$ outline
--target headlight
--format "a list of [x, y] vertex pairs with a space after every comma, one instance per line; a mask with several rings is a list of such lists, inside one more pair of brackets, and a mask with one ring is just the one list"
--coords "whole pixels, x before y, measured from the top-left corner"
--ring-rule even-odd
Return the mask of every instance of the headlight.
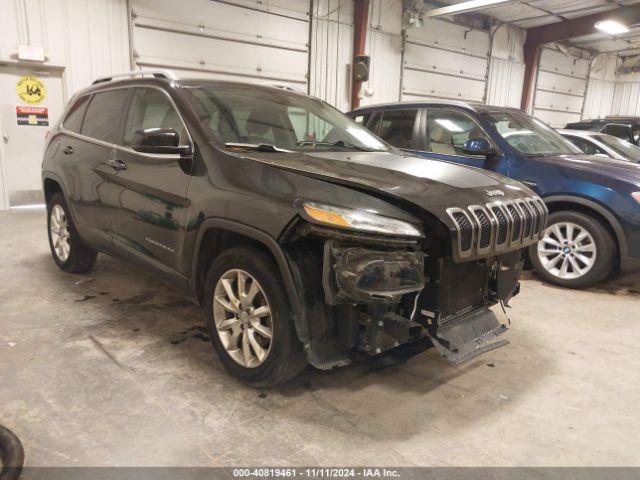
[[316, 223], [361, 231], [384, 234], [393, 235], [415, 237], [423, 237], [422, 232], [412, 224], [399, 220], [374, 214], [369, 212], [315, 203], [316, 202], [305, 201], [302, 205], [307, 216]]
[[638, 203], [640, 203], [640, 192], [635, 192], [630, 195], [635, 199]]

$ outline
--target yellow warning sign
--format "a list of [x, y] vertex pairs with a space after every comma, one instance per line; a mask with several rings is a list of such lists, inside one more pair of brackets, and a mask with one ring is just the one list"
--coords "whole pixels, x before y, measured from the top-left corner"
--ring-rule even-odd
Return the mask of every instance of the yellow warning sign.
[[46, 88], [43, 82], [38, 78], [29, 76], [25, 76], [19, 80], [16, 86], [16, 91], [19, 98], [23, 101], [29, 104], [37, 104], [44, 100], [46, 93]]

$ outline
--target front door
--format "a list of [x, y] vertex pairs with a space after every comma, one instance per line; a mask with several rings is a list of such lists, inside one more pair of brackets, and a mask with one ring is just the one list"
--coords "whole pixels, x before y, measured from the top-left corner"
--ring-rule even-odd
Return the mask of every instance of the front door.
[[5, 209], [10, 205], [21, 205], [43, 202], [41, 173], [42, 155], [47, 131], [55, 122], [62, 113], [65, 104], [61, 70], [49, 70], [43, 67], [0, 66], [0, 210]]
[[509, 176], [508, 160], [499, 153], [489, 158], [465, 154], [462, 149], [464, 144], [468, 139], [482, 138], [486, 139], [492, 144], [491, 138], [478, 123], [469, 114], [453, 108], [441, 107], [427, 108], [424, 131], [425, 144], [422, 155], [429, 157], [453, 162], [493, 171]]
[[183, 252], [189, 203], [186, 196], [190, 178], [190, 163], [185, 164], [177, 155], [138, 153], [133, 148], [134, 133], [151, 128], [172, 128], [179, 134], [181, 144], [192, 144], [188, 132], [173, 102], [167, 93], [156, 87], [136, 87], [132, 89], [124, 122], [124, 131], [116, 152], [116, 159], [120, 166], [109, 179], [119, 191], [117, 198], [118, 203], [112, 211], [111, 219], [114, 247], [119, 253], [151, 265], [175, 278], [175, 274], [185, 276], [190, 268]]

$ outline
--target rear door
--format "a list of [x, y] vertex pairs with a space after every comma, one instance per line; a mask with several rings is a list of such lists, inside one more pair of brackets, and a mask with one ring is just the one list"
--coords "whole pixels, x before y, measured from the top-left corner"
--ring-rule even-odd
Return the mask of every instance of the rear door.
[[183, 252], [189, 203], [186, 196], [190, 178], [191, 162], [184, 162], [179, 155], [139, 153], [133, 149], [132, 142], [135, 132], [142, 129], [157, 128], [171, 128], [178, 132], [182, 145], [193, 145], [184, 123], [174, 103], [167, 92], [158, 87], [132, 87], [126, 111], [122, 121], [123, 127], [115, 159], [117, 163], [109, 178], [115, 193], [113, 200], [115, 204], [111, 216], [114, 247], [119, 253], [152, 266], [168, 274], [171, 280], [175, 279], [175, 273], [186, 275], [190, 268]]
[[115, 155], [115, 144], [121, 124], [121, 117], [127, 98], [127, 90], [122, 88], [101, 91], [79, 98], [63, 121], [61, 128], [60, 144], [55, 150], [67, 189], [67, 199], [81, 234], [88, 241], [97, 247], [108, 248], [110, 244], [110, 211], [113, 207], [108, 176], [112, 169], [109, 165]]
[[400, 108], [382, 110], [377, 112], [374, 118], [361, 119], [369, 130], [390, 144], [398, 148], [409, 151], [418, 151], [420, 147], [419, 129], [421, 114], [421, 109], [413, 108], [410, 109]]

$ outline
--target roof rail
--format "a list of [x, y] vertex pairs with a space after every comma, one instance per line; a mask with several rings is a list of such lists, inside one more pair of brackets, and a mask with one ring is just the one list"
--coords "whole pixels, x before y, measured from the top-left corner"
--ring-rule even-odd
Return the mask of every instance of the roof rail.
[[161, 69], [159, 70], [138, 70], [107, 75], [98, 78], [92, 82], [92, 85], [100, 83], [108, 82], [118, 78], [131, 78], [148, 75], [152, 76], [156, 78], [160, 78], [170, 80], [177, 80], [177, 77], [173, 71], [165, 69]]
[[298, 93], [302, 93], [307, 94], [304, 90], [293, 87], [291, 85], [279, 83], [272, 83], [274, 84], [269, 84], [269, 86], [276, 88], [293, 92]]

